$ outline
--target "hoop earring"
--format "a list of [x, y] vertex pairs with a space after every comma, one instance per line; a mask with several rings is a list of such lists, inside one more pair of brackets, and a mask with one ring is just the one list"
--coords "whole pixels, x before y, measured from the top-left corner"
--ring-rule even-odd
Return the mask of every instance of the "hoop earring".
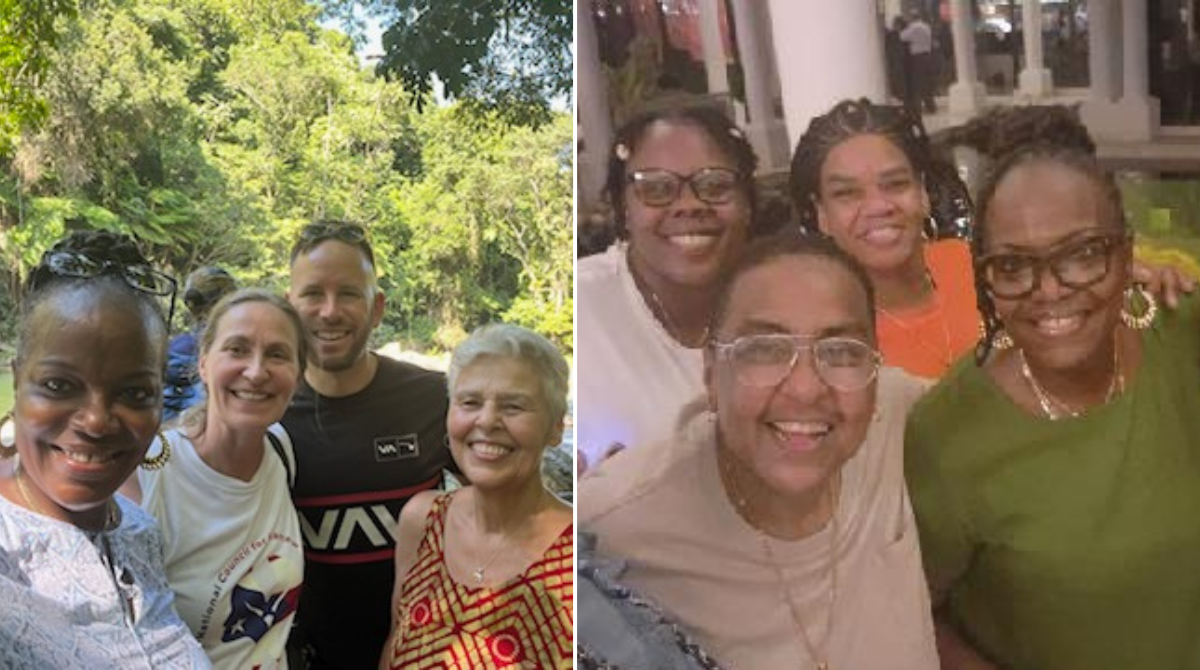
[[932, 214], [929, 214], [924, 221], [922, 229], [922, 237], [927, 241], [936, 241], [939, 237], [939, 229], [937, 221]]
[[[1001, 324], [996, 331], [992, 333], [989, 344], [991, 349], [998, 351], [1002, 351], [1013, 347], [1014, 343], [1004, 327]], [[979, 327], [981, 341], [987, 337], [986, 327], [981, 323]]]
[[15, 421], [13, 427], [13, 441], [10, 443], [5, 442], [3, 437], [4, 429], [12, 420], [12, 410], [8, 410], [0, 419], [0, 460], [7, 460], [13, 458], [17, 453], [15, 438]]
[[1002, 327], [992, 335], [992, 347], [1000, 352], [1011, 348], [1014, 346], [1014, 342], [1011, 337], [1003, 327]]
[[[1158, 311], [1157, 302], [1153, 295], [1142, 284], [1134, 284], [1125, 290], [1125, 302], [1120, 315], [1121, 321], [1128, 327], [1135, 330], [1144, 330], [1151, 325]], [[1132, 308], [1136, 298], [1140, 298], [1144, 306], [1140, 314], [1135, 313]]]
[[146, 470], [157, 470], [162, 468], [169, 462], [171, 454], [171, 445], [160, 430], [157, 435], [160, 446], [160, 452], [155, 456], [151, 458], [144, 458], [140, 466]]

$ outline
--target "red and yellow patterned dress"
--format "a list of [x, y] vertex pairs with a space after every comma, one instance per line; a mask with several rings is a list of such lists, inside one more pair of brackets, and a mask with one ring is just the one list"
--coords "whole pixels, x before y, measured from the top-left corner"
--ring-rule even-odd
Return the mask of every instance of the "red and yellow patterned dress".
[[545, 553], [522, 574], [497, 587], [472, 588], [454, 582], [444, 560], [444, 525], [451, 494], [437, 497], [429, 512], [416, 562], [404, 580], [400, 624], [403, 632], [396, 636], [391, 652], [391, 669], [560, 668], [572, 668], [573, 604], [573, 525], [568, 525]]

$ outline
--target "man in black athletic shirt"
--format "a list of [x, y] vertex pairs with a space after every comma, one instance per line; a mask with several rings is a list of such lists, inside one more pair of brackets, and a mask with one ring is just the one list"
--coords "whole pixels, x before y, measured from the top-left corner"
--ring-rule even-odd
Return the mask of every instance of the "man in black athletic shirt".
[[306, 226], [292, 249], [289, 298], [305, 322], [310, 344], [306, 377], [282, 421], [295, 445], [297, 472], [293, 493], [305, 541], [305, 576], [292, 649], [303, 654], [310, 668], [375, 669], [390, 627], [390, 603], [394, 578], [392, 530], [402, 506], [415, 493], [441, 485], [443, 468], [454, 468], [445, 439], [445, 417], [448, 405], [445, 375], [373, 354], [367, 347], [370, 333], [380, 322], [386, 302], [376, 283], [374, 256], [364, 229], [355, 224], [322, 222]]

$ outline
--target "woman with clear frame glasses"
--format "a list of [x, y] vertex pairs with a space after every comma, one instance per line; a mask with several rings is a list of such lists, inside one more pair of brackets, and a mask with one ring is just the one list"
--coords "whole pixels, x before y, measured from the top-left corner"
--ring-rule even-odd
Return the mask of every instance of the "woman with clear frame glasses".
[[[923, 384], [898, 370], [882, 368], [876, 346], [872, 287], [861, 268], [828, 240], [791, 233], [756, 241], [724, 276], [715, 297], [711, 334], [703, 350], [705, 391], [698, 403], [685, 409], [674, 437], [606, 460], [579, 482], [579, 516], [582, 538], [579, 638], [583, 667], [644, 668], [648, 657], [691, 659], [668, 667], [790, 668], [817, 669], [848, 667], [929, 670], [937, 667], [929, 600], [912, 515], [902, 476], [902, 439], [907, 411], [923, 391]], [[606, 597], [594, 606], [589, 584]], [[612, 634], [630, 621], [624, 638]]]
[[1199, 413], [1194, 409], [1200, 382], [1200, 304], [1195, 297], [1182, 299], [1177, 309], [1158, 311], [1132, 279], [1132, 239], [1116, 185], [1089, 154], [1073, 149], [1032, 144], [999, 163], [981, 193], [972, 250], [982, 318], [989, 336], [1004, 329], [1014, 344], [999, 350], [985, 337], [972, 365], [958, 366], [917, 405], [909, 422], [906, 443], [906, 472], [920, 529], [926, 572], [932, 589], [943, 668], [1054, 668], [1058, 670], [1105, 668], [1199, 668], [1200, 573], [1194, 568], [1200, 549]]

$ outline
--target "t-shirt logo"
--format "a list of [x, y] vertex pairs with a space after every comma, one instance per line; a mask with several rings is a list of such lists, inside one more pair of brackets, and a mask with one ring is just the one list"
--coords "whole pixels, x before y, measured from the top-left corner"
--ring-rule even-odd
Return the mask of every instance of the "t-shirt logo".
[[419, 457], [419, 445], [417, 433], [403, 435], [375, 438], [374, 443], [376, 460], [382, 462]]

